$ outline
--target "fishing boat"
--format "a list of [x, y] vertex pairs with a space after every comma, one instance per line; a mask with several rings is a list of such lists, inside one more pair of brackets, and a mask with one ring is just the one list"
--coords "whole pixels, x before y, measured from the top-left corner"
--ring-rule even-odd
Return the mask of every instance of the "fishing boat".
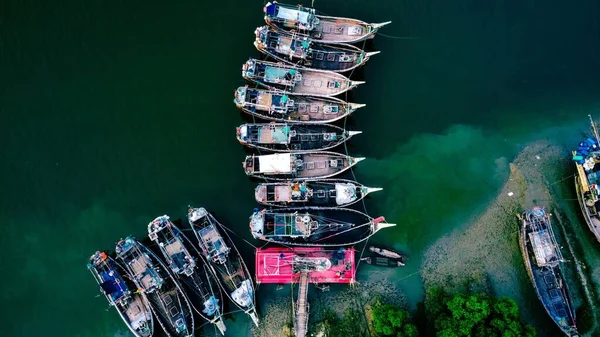
[[256, 40], [254, 44], [257, 49], [264, 54], [280, 61], [299, 66], [315, 69], [328, 70], [338, 72], [347, 72], [365, 64], [370, 58], [370, 57], [379, 53], [379, 51], [371, 52], [366, 52], [355, 46], [347, 44], [330, 44], [320, 43], [301, 33], [278, 30], [268, 26], [257, 27], [255, 31]]
[[548, 314], [561, 330], [568, 336], [577, 336], [575, 312], [572, 306], [565, 281], [560, 266], [564, 260], [554, 235], [549, 215], [541, 207], [536, 207], [523, 213], [521, 217], [521, 227], [519, 231], [519, 241], [526, 269], [538, 297]]
[[294, 95], [278, 90], [270, 90], [258, 88], [248, 88], [248, 86], [243, 86], [236, 89], [234, 102], [238, 108], [254, 117], [277, 122], [293, 123], [314, 124], [330, 123], [343, 118], [349, 115], [359, 108], [364, 107], [366, 104], [348, 103], [338, 98], [332, 97], [324, 97], [302, 96]]
[[320, 40], [327, 43], [354, 43], [373, 38], [380, 28], [392, 22], [391, 21], [374, 24], [367, 23], [356, 19], [318, 15], [314, 8], [305, 7], [301, 5], [295, 6], [284, 4], [280, 4], [276, 1], [266, 3], [263, 9], [265, 16], [265, 20], [269, 25], [282, 30], [297, 30], [308, 33], [314, 39]]
[[120, 316], [134, 336], [139, 337], [149, 337], [153, 335], [154, 331], [154, 323], [152, 313], [147, 300], [145, 294], [137, 291], [134, 284], [129, 284], [126, 277], [127, 271], [116, 261], [105, 252], [98, 251], [91, 256], [87, 266], [100, 287], [100, 291], [105, 295], [111, 307], [115, 308]]
[[167, 266], [160, 260], [156, 254], [134, 238], [130, 236], [117, 242], [115, 250], [119, 260], [125, 265], [136, 286], [145, 293], [149, 301], [151, 310], [168, 337], [190, 337], [194, 335], [194, 318], [191, 306], [187, 297], [182, 289], [170, 272]]
[[277, 152], [289, 152], [293, 151], [298, 152], [330, 149], [342, 144], [353, 136], [362, 133], [361, 131], [348, 131], [336, 126], [324, 124], [298, 124], [276, 123], [258, 123], [256, 124], [244, 124], [236, 128], [236, 135], [239, 142], [244, 145], [261, 150]]
[[401, 267], [405, 265], [404, 263], [398, 260], [393, 259], [385, 257], [364, 257], [359, 260], [371, 265], [383, 267]]
[[593, 138], [587, 138], [580, 143], [577, 150], [572, 152], [572, 158], [576, 165], [577, 173], [575, 176], [575, 184], [579, 203], [587, 225], [590, 230], [598, 242], [600, 242], [600, 189], [597, 184], [600, 184], [600, 151], [598, 131], [590, 114], [589, 117], [593, 134]]
[[322, 151], [315, 151], [311, 152], [295, 152], [264, 155], [248, 155], [243, 163], [243, 167], [247, 176], [276, 180], [303, 180], [325, 178], [329, 178], [349, 169], [357, 163], [365, 159], [364, 157], [356, 158], [334, 152]]
[[286, 245], [311, 246], [338, 246], [353, 245], [365, 240], [383, 228], [395, 226], [395, 224], [386, 223], [384, 217], [373, 218], [361, 212], [351, 209], [343, 208], [324, 207], [316, 209], [297, 208], [267, 209], [260, 210], [256, 209], [250, 217], [250, 229], [254, 238]]
[[299, 283], [302, 272], [307, 274], [309, 283], [318, 284], [334, 283], [339, 284], [352, 284], [355, 280], [355, 273], [356, 269], [354, 248], [327, 249], [322, 247], [271, 247], [266, 249], [257, 248], [255, 253], [256, 277], [257, 283], [276, 284], [282, 284]]
[[343, 75], [333, 71], [305, 68], [298, 67], [283, 63], [275, 63], [266, 61], [262, 61], [251, 58], [242, 66], [242, 77], [261, 86], [274, 90], [283, 90], [295, 95], [314, 96], [326, 97], [338, 95], [352, 89], [360, 84], [365, 83], [360, 81], [352, 81]]
[[194, 208], [190, 207], [188, 211], [188, 221], [195, 235], [199, 245], [199, 252], [204, 257], [215, 274], [220, 284], [227, 295], [239, 308], [249, 315], [253, 322], [257, 327], [259, 322], [255, 307], [255, 294], [253, 282], [250, 274], [241, 256], [227, 232], [225, 227], [221, 224], [204, 208]]
[[383, 257], [394, 259], [402, 260], [405, 259], [405, 256], [395, 251], [378, 247], [373, 246], [369, 246], [369, 251], [379, 255]]
[[382, 190], [382, 188], [370, 188], [351, 180], [341, 179], [321, 179], [312, 181], [261, 183], [255, 189], [255, 200], [260, 204], [268, 206], [283, 207], [343, 207], [351, 205], [361, 200], [370, 193]]
[[148, 224], [148, 236], [159, 248], [172, 273], [177, 277], [189, 298], [193, 309], [203, 318], [216, 326], [223, 335], [226, 329], [222, 318], [223, 308], [222, 294], [214, 275], [203, 260], [199, 261], [191, 254], [197, 251], [193, 244], [176, 225], [172, 223], [167, 215], [158, 217]]

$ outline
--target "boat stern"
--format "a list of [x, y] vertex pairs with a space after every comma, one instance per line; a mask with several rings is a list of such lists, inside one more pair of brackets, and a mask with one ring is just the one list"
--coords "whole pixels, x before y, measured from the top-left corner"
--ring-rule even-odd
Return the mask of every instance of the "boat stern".
[[238, 127], [236, 127], [236, 136], [238, 140], [241, 144], [246, 144], [247, 142], [248, 136], [247, 138], [248, 130], [248, 126], [247, 124], [243, 124]]
[[247, 155], [242, 165], [247, 176], [248, 175], [253, 175], [254, 171], [254, 156], [252, 155], [248, 156]]
[[247, 92], [248, 86], [238, 87], [234, 94], [234, 102], [238, 108], [242, 108], [245, 106], [246, 100], [246, 94]]
[[255, 189], [255, 200], [259, 203], [263, 203], [267, 201], [267, 186], [264, 184], [259, 184]]
[[260, 238], [264, 237], [265, 225], [265, 210], [259, 211], [259, 209], [255, 208], [252, 215], [250, 216], [250, 220], [249, 224], [251, 231], [252, 234], [254, 238]]
[[249, 60], [244, 63], [242, 67], [242, 77], [246, 79], [251, 79], [254, 75], [256, 66], [256, 62], [253, 58], [249, 58]]
[[255, 34], [255, 39], [254, 44], [256, 48], [260, 51], [266, 49], [267, 46], [268, 34], [269, 29], [268, 26], [260, 26], [262, 27], [257, 27], [254, 32]]

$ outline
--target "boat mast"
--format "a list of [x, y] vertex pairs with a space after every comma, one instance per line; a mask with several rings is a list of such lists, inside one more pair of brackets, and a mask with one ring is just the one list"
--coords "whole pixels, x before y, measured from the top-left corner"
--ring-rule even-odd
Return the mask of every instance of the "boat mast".
[[597, 142], [600, 142], [600, 137], [599, 137], [597, 129], [590, 113], [588, 116], [589, 117], [592, 128], [594, 135], [595, 138]]

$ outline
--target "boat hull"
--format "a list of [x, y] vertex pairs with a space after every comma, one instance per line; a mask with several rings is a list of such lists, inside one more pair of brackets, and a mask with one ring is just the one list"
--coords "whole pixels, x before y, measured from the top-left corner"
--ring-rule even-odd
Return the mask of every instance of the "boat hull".
[[378, 257], [372, 256], [374, 257], [366, 257], [361, 259], [361, 260], [370, 265], [381, 267], [394, 268], [401, 267], [405, 265], [399, 261], [390, 258], [384, 257]]
[[[578, 201], [583, 216], [588, 228], [594, 236], [597, 241], [600, 242], [600, 219], [592, 219], [594, 218], [590, 213], [589, 209], [585, 204], [585, 198], [581, 188], [580, 177], [575, 176], [574, 180], [575, 184]], [[594, 223], [595, 222], [599, 225], [595, 225]]]

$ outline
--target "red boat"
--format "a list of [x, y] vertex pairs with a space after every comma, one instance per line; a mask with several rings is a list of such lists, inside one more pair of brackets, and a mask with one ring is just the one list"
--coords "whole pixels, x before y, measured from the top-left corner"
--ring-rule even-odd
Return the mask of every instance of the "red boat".
[[273, 248], [257, 249], [255, 254], [256, 264], [256, 283], [263, 283], [287, 284], [299, 282], [301, 273], [307, 273], [308, 277], [308, 282], [315, 283], [330, 283], [349, 284], [355, 282], [355, 252], [354, 248], [326, 249], [322, 247], [313, 247], [309, 248], [299, 247], [294, 248], [278, 247]]

